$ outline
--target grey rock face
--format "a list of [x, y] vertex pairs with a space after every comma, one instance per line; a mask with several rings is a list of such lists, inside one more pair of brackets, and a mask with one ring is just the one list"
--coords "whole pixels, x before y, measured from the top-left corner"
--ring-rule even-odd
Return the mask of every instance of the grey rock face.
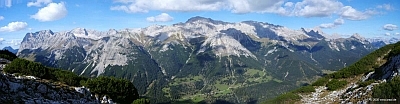
[[[18, 79], [13, 75], [7, 74], [0, 74], [0, 103], [4, 104], [4, 103], [37, 104], [66, 104], [70, 103], [75, 104], [95, 104], [99, 103], [95, 98], [90, 96], [90, 92], [86, 92], [85, 94], [89, 94], [89, 96], [73, 90], [54, 87], [55, 85], [45, 82], [39, 82], [39, 80], [30, 79], [26, 77], [19, 76]], [[82, 91], [89, 91], [83, 88]]]

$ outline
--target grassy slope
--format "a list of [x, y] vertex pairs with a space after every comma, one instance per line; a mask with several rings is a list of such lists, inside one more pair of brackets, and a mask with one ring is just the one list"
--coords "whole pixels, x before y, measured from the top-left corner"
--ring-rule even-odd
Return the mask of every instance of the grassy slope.
[[306, 93], [315, 92], [310, 88], [314, 88], [316, 86], [326, 86], [331, 89], [334, 90], [342, 88], [347, 84], [347, 81], [359, 81], [357, 80], [353, 80], [361, 77], [358, 76], [365, 74], [364, 73], [370, 72], [375, 70], [373, 69], [383, 64], [381, 62], [377, 62], [378, 59], [382, 59], [383, 58], [387, 59], [391, 57], [400, 53], [400, 42], [399, 42], [395, 44], [391, 44], [381, 48], [369, 54], [361, 59], [355, 63], [336, 72], [327, 75], [321, 78], [320, 78], [309, 86], [304, 86], [295, 90], [288, 92], [284, 93], [273, 99], [263, 102], [267, 104], [272, 103], [294, 103], [299, 102], [301, 98], [298, 94], [302, 93]]

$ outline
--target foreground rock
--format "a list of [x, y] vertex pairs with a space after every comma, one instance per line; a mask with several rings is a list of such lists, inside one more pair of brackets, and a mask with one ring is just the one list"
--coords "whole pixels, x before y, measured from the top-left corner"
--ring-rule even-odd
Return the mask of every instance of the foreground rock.
[[87, 89], [78, 87], [71, 87], [66, 85], [58, 84], [52, 84], [48, 81], [44, 80], [40, 80], [34, 77], [30, 76], [16, 76], [9, 74], [0, 74], [0, 103], [5, 104], [3, 103], [36, 104], [63, 104], [67, 103], [78, 104], [95, 104], [99, 103], [96, 98], [91, 96], [90, 92]]

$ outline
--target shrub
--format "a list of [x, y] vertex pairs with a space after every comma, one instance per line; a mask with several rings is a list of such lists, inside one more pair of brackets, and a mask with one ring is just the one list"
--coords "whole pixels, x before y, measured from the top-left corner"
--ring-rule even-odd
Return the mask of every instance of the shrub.
[[394, 99], [393, 98], [397, 99], [400, 98], [400, 77], [394, 77], [393, 79], [386, 83], [383, 83], [378, 85], [373, 88], [373, 92], [372, 96], [375, 98]]
[[327, 89], [331, 91], [342, 88], [346, 85], [347, 85], [347, 81], [343, 80], [344, 81], [340, 81], [336, 79], [333, 79], [327, 83], [326, 86], [327, 87], [329, 88]]
[[365, 87], [369, 85], [375, 81], [376, 80], [369, 80], [362, 82], [358, 82], [357, 85], [358, 83], [359, 87]]
[[83, 81], [87, 80], [87, 78], [79, 76], [72, 72], [64, 70], [59, 69], [55, 69], [57, 70], [53, 72], [55, 73], [53, 73], [57, 81], [59, 81], [63, 82], [68, 85], [75, 86], [81, 86], [81, 82], [83, 79]]
[[304, 86], [297, 89], [292, 92], [294, 93], [306, 93], [315, 92], [315, 88], [313, 86], [307, 85], [309, 86]]
[[53, 71], [39, 63], [28, 61], [30, 60], [20, 59], [22, 58], [18, 58], [16, 59], [15, 59], [9, 64], [4, 68], [4, 71], [8, 73], [19, 73], [24, 75], [28, 75], [35, 76], [41, 78], [47, 79], [51, 79], [53, 78], [51, 72], [51, 71]]
[[320, 78], [311, 85], [314, 86], [325, 86], [325, 85], [329, 80], [329, 79], [325, 77], [321, 77], [323, 78]]
[[136, 100], [135, 100], [131, 103], [134, 104], [150, 104], [150, 100], [149, 99], [141, 98]]
[[102, 95], [100, 96], [107, 95], [115, 101], [115, 102], [125, 104], [130, 104], [135, 100], [139, 98], [138, 92], [137, 91], [133, 84], [129, 81], [124, 79], [117, 79], [113, 77], [106, 77], [102, 76], [92, 79], [86, 81], [85, 86], [87, 86], [93, 94], [94, 93]]
[[298, 95], [294, 93], [289, 92], [287, 93], [282, 94], [271, 100], [269, 100], [263, 103], [268, 104], [284, 104], [293, 103], [301, 99], [302, 98]]

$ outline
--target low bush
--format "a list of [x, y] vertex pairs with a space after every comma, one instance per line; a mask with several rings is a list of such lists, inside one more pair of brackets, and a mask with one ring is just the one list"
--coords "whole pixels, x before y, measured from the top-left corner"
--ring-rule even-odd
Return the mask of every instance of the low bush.
[[347, 86], [347, 81], [344, 80], [342, 81], [335, 79], [333, 79], [327, 83], [326, 86], [327, 88], [328, 86], [328, 90], [332, 91], [335, 90], [345, 87], [346, 84]]

